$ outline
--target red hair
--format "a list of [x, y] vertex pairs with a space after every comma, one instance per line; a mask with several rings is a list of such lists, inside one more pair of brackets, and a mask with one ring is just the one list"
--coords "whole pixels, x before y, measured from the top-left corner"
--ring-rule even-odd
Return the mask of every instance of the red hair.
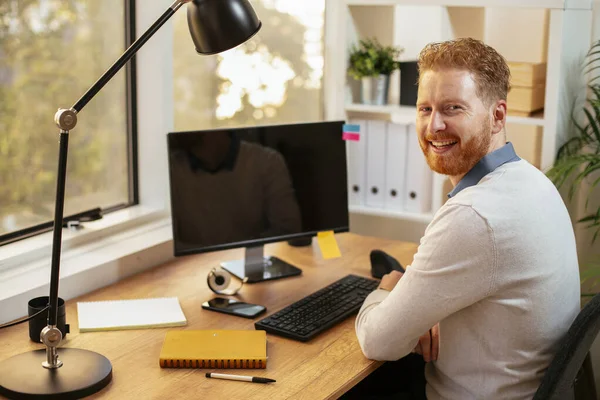
[[510, 71], [506, 61], [496, 50], [480, 41], [472, 38], [461, 38], [453, 40], [428, 44], [420, 53], [418, 61], [419, 76], [428, 70], [435, 70], [445, 68], [462, 69], [471, 72], [475, 81], [477, 94], [484, 103], [489, 104], [498, 100], [506, 100], [510, 87]]

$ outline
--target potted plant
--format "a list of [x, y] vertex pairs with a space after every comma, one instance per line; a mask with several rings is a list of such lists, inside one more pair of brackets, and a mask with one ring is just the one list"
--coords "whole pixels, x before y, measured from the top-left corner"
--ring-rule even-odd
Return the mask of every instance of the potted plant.
[[[600, 170], [600, 82], [599, 84], [600, 74], [594, 76], [590, 76], [588, 84], [589, 93], [582, 108], [572, 113], [573, 129], [571, 137], [559, 148], [555, 162], [551, 169], [547, 172], [547, 176], [553, 181], [558, 188], [568, 185], [568, 199], [572, 200], [576, 191], [580, 189], [581, 183], [585, 180], [591, 183], [585, 205], [587, 215], [579, 219], [577, 223], [586, 224], [586, 228], [593, 230], [592, 245], [600, 234], [600, 205], [597, 209], [589, 211], [589, 200], [594, 190], [600, 183], [600, 178], [598, 174]], [[600, 60], [600, 41], [593, 44], [587, 55], [584, 74], [596, 71], [600, 68], [597, 64]], [[588, 279], [595, 279], [592, 289], [598, 283], [596, 278], [600, 275], [600, 259], [586, 265], [581, 274], [581, 284]], [[596, 293], [583, 293], [584, 297], [592, 296]]]
[[401, 66], [397, 59], [404, 49], [398, 47], [388, 46], [384, 46], [375, 38], [361, 40], [356, 44], [352, 46], [350, 53], [348, 73], [353, 78], [361, 81], [361, 102], [364, 104], [371, 104], [382, 105], [387, 104], [390, 75]]

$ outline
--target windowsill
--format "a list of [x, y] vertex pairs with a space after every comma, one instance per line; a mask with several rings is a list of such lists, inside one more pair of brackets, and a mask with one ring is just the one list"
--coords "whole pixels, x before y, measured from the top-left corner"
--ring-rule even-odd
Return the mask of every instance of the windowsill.
[[[64, 230], [60, 273], [59, 296], [66, 300], [70, 299], [116, 282], [128, 276], [159, 264], [173, 258], [171, 220], [164, 211], [158, 211], [141, 206], [135, 206], [106, 215], [100, 220], [85, 223], [83, 229], [76, 231]], [[0, 247], [0, 323], [6, 322], [25, 316], [27, 312], [27, 303], [31, 298], [48, 295], [49, 289], [52, 231]]]

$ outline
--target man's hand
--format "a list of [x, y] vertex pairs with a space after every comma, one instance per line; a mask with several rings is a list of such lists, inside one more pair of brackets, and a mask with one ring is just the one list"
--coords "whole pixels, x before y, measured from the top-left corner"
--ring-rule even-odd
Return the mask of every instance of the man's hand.
[[396, 270], [392, 270], [391, 272], [383, 276], [380, 283], [379, 288], [379, 289], [383, 289], [388, 291], [392, 290], [403, 275], [403, 273]]
[[438, 323], [423, 335], [419, 339], [419, 341], [413, 351], [414, 352], [423, 356], [425, 362], [434, 361], [438, 359], [439, 349], [439, 323]]

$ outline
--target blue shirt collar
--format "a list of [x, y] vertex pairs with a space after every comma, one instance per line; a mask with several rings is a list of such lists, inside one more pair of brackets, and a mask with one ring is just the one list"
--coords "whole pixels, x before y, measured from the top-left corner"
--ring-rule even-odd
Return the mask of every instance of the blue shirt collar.
[[500, 166], [506, 163], [521, 160], [516, 154], [513, 146], [511, 142], [507, 142], [504, 146], [486, 155], [476, 163], [474, 167], [464, 176], [447, 196], [450, 198], [454, 196], [464, 189], [477, 184], [483, 177], [493, 171]]

